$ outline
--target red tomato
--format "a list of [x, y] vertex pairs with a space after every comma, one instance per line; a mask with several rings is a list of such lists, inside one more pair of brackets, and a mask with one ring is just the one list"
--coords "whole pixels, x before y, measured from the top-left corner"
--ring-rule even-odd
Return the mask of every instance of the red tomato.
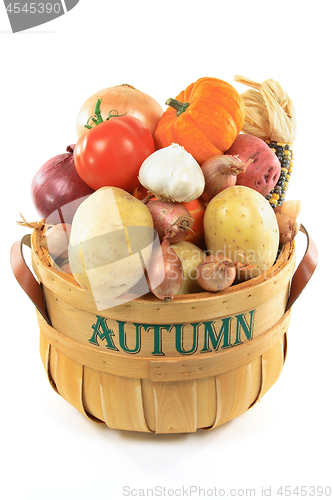
[[74, 152], [74, 161], [77, 172], [84, 182], [95, 190], [105, 186], [117, 187], [131, 192], [139, 185], [138, 174], [141, 165], [146, 158], [155, 151], [153, 136], [147, 127], [138, 119], [128, 115], [114, 117], [95, 126], [79, 138], [76, 144]]

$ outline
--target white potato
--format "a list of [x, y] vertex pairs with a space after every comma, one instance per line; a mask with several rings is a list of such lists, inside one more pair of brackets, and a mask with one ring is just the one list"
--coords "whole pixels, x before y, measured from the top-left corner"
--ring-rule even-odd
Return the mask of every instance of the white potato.
[[197, 268], [201, 261], [205, 255], [204, 251], [193, 243], [184, 240], [182, 241], [171, 245], [174, 250], [180, 259], [182, 263], [184, 274], [184, 278], [182, 286], [177, 295], [202, 292], [204, 291], [196, 281], [197, 273]]
[[97, 305], [103, 303], [104, 305], [128, 291], [142, 278], [151, 256], [153, 237], [153, 222], [149, 210], [142, 202], [123, 190], [112, 187], [103, 187], [88, 197], [78, 208], [73, 219], [69, 247], [69, 262], [74, 276], [77, 281], [84, 289], [93, 293]]
[[232, 186], [221, 192], [212, 199], [207, 206], [204, 218], [204, 227], [206, 246], [209, 251], [214, 254], [220, 253], [234, 261], [246, 262], [245, 257], [250, 265], [255, 265], [257, 268], [245, 273], [243, 277], [250, 278], [258, 275], [270, 269], [276, 259], [279, 243], [279, 231], [275, 214], [268, 201], [258, 192], [248, 187], [242, 186]]

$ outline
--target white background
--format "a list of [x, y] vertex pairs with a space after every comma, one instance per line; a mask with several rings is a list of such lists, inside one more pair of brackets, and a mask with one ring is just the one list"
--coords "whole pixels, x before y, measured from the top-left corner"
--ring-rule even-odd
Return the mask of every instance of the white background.
[[[272, 487], [272, 498], [281, 498], [275, 493], [279, 486], [332, 486], [332, 292], [329, 286], [332, 274], [332, 120], [332, 56], [331, 1], [301, 2], [293, 0], [276, 2], [239, 0], [233, 2], [172, 0], [167, 2], [80, 0], [79, 4], [67, 14], [47, 24], [22, 33], [12, 34], [4, 7], [0, 4], [1, 73], [0, 86], [1, 118], [0, 123], [2, 196], [1, 201], [2, 239], [1, 243], [2, 275], [0, 368], [1, 372], [1, 491], [7, 500], [121, 499], [126, 485], [139, 495], [139, 488], [164, 487], [176, 496], [176, 488], [194, 486], [206, 488], [206, 496], [222, 488], [256, 488], [256, 497], [260, 497], [262, 488]], [[232, 83], [236, 73], [260, 82], [269, 77], [279, 81], [293, 100], [297, 109], [298, 127], [295, 149], [295, 167], [287, 197], [302, 200], [302, 221], [318, 245], [320, 262], [313, 278], [293, 309], [287, 360], [279, 380], [256, 406], [243, 415], [211, 432], [201, 431], [191, 435], [159, 436], [113, 430], [90, 422], [54, 392], [48, 384], [39, 355], [39, 334], [34, 307], [14, 279], [9, 265], [9, 251], [12, 244], [27, 232], [16, 224], [21, 211], [27, 220], [39, 219], [31, 202], [30, 187], [33, 175], [46, 160], [65, 151], [67, 145], [76, 141], [75, 123], [77, 112], [85, 99], [98, 90], [123, 83], [129, 83], [152, 96], [164, 106], [165, 101], [202, 76], [214, 76]], [[299, 235], [299, 258], [303, 248], [303, 235]], [[247, 89], [235, 84], [240, 93]]]

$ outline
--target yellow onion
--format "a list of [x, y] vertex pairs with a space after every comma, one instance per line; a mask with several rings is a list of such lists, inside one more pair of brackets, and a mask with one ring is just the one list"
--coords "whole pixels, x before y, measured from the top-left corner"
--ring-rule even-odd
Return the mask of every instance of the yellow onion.
[[115, 110], [120, 115], [125, 114], [135, 117], [144, 123], [150, 131], [153, 134], [162, 115], [163, 110], [159, 103], [150, 96], [127, 84], [126, 84], [111, 87], [98, 91], [86, 100], [79, 111], [76, 124], [76, 128], [78, 137], [87, 132], [87, 130], [84, 126], [90, 117], [94, 115], [95, 108], [97, 99], [102, 99], [101, 112], [104, 121], [107, 117], [110, 110]]
[[181, 261], [176, 253], [171, 246], [169, 240], [164, 239], [161, 244], [161, 245], [153, 255], [150, 261], [147, 273], [147, 281], [149, 288], [154, 295], [165, 302], [171, 301], [180, 289], [184, 279], [184, 274]]

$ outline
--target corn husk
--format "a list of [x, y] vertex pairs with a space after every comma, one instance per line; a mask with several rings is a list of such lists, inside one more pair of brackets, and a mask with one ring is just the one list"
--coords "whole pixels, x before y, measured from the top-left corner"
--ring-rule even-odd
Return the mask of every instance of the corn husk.
[[293, 144], [296, 134], [296, 113], [295, 108], [290, 98], [279, 83], [271, 79], [267, 79], [262, 83], [258, 83], [241, 76], [234, 76], [235, 81], [252, 88], [241, 94], [242, 99], [246, 108], [246, 117], [242, 132], [258, 137], [266, 141], [275, 141], [289, 144]]

